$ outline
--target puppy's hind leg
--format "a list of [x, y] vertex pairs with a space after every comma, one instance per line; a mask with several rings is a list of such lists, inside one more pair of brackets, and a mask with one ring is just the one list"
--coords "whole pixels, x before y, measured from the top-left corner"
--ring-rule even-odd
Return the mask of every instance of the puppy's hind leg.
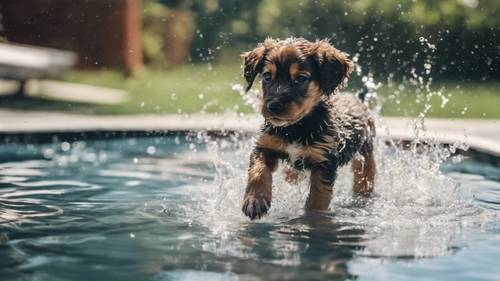
[[353, 190], [355, 194], [364, 195], [370, 195], [373, 190], [374, 180], [376, 172], [376, 168], [374, 156], [372, 149], [364, 156], [358, 155], [352, 159], [353, 181]]

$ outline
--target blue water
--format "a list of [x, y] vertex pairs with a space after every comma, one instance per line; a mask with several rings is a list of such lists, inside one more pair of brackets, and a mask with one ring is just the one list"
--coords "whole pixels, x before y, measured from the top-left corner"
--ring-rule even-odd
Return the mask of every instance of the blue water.
[[378, 151], [378, 174], [375, 197], [367, 202], [354, 199], [350, 193], [350, 173], [347, 168], [341, 172], [335, 190], [335, 197], [329, 211], [320, 213], [305, 213], [302, 209], [307, 187], [304, 181], [297, 186], [289, 186], [277, 173], [273, 205], [268, 216], [260, 221], [249, 222], [239, 211], [244, 187], [246, 167], [252, 141], [238, 142], [223, 140], [215, 142], [187, 141], [184, 136], [175, 137], [133, 138], [38, 145], [12, 144], [0, 145], [0, 280], [322, 280], [500, 280], [500, 169], [468, 160], [450, 159], [441, 165], [432, 155], [422, 156], [385, 148]]

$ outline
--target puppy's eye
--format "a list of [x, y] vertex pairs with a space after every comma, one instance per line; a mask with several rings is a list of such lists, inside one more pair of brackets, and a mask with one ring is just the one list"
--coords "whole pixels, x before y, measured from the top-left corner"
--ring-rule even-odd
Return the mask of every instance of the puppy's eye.
[[265, 72], [262, 76], [264, 81], [268, 82], [272, 80], [272, 76], [269, 72]]
[[309, 79], [309, 77], [305, 75], [299, 75], [294, 81], [295, 84], [302, 84], [308, 81]]

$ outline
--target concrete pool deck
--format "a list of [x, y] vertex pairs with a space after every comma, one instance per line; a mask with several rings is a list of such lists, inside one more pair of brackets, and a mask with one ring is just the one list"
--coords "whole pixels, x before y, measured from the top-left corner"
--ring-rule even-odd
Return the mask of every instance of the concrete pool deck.
[[[133, 131], [137, 132], [190, 131], [206, 130], [211, 131], [227, 131], [257, 132], [262, 118], [255, 115], [238, 116], [229, 114], [197, 114], [189, 116], [173, 115], [87, 115], [56, 112], [0, 110], [0, 135], [16, 135], [35, 134], [97, 132], [124, 132]], [[419, 137], [423, 140], [433, 139], [448, 144], [459, 142], [467, 143], [472, 149], [500, 158], [500, 120], [464, 119], [439, 119], [425, 118], [425, 125], [426, 131]], [[378, 128], [377, 135], [383, 138], [406, 141], [414, 139], [415, 135], [413, 131], [414, 123], [412, 118], [394, 117], [385, 117], [377, 121]]]

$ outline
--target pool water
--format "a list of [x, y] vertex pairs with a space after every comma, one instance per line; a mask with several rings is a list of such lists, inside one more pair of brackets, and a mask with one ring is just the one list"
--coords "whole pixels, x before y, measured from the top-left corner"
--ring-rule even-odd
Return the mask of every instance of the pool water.
[[38, 145], [6, 144], [0, 146], [0, 280], [334, 280], [500, 280], [500, 168], [449, 156], [447, 152], [436, 146], [433, 151], [419, 154], [380, 145], [377, 152], [378, 173], [374, 198], [367, 200], [353, 197], [350, 191], [351, 174], [348, 168], [342, 170], [335, 188], [335, 197], [328, 212], [306, 213], [303, 209], [307, 188], [305, 179], [295, 187], [285, 182], [280, 171], [276, 174], [272, 208], [268, 216], [259, 221], [249, 221], [240, 210], [252, 140], [223, 139], [207, 142], [181, 136], [175, 136], [68, 142]]

